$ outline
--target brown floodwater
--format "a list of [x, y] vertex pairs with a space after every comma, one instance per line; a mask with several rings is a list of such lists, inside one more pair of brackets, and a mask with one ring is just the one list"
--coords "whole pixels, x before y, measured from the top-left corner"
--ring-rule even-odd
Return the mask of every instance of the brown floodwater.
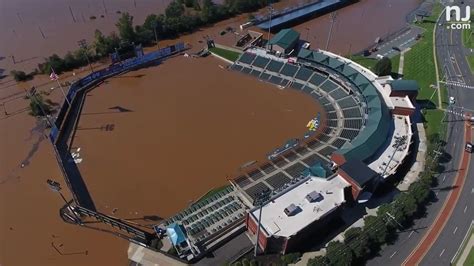
[[[120, 15], [117, 11], [128, 12], [134, 16], [134, 22], [141, 24], [149, 13], [161, 13], [171, 0], [96, 0], [70, 1], [48, 0], [41, 1], [25, 0], [1, 0], [0, 5], [0, 27], [2, 31], [0, 38], [0, 69], [20, 69], [31, 70], [46, 57], [54, 53], [62, 55], [69, 51], [76, 50], [78, 46], [77, 41], [81, 39], [85, 39], [92, 43], [94, 30], [99, 29], [105, 34], [116, 30], [115, 23]], [[329, 50], [343, 54], [360, 51], [373, 43], [376, 38], [399, 29], [406, 24], [405, 16], [418, 5], [421, 0], [362, 0], [339, 11], [333, 30]], [[330, 24], [329, 15], [325, 15], [294, 27], [301, 32], [303, 39], [308, 36], [314, 47], [325, 48]], [[197, 41], [202, 41], [205, 35], [213, 36], [219, 43], [232, 44], [236, 38], [228, 35], [221, 37], [218, 33], [228, 26], [238, 28], [238, 25], [246, 21], [247, 15], [241, 15], [182, 38], [197, 46], [203, 46]], [[282, 9], [287, 6], [306, 3], [308, 0], [283, 0], [274, 5], [276, 9]], [[259, 13], [268, 12], [264, 9]], [[89, 19], [94, 15], [96, 19]], [[15, 57], [15, 64], [11, 57]], [[164, 40], [163, 45], [168, 42]]]
[[[119, 209], [116, 213], [123, 217], [139, 212], [138, 216], [147, 213], [155, 213], [167, 216], [213, 187], [225, 183], [227, 174], [231, 175], [240, 165], [248, 161], [262, 158], [264, 154], [286, 139], [300, 134], [307, 120], [298, 105], [286, 99], [309, 103], [309, 116], [317, 106], [306, 96], [287, 90], [280, 91], [272, 85], [261, 83], [252, 77], [219, 69], [219, 62], [211, 58], [200, 60], [177, 58], [166, 61], [163, 65], [127, 74], [127, 78], [116, 78], [91, 93], [87, 100], [86, 113], [94, 110], [110, 112], [109, 107], [120, 106], [134, 111], [120, 114], [84, 115], [81, 119], [81, 126], [94, 128], [79, 131], [75, 146], [83, 146], [84, 161], [80, 166], [85, 173], [86, 183], [106, 191], [92, 190], [92, 195], [100, 208], [107, 212], [116, 205]], [[38, 76], [33, 80], [17, 85], [9, 76], [0, 80], [0, 240], [0, 265], [127, 265], [126, 252], [127, 242], [107, 234], [66, 224], [59, 218], [58, 209], [63, 204], [59, 196], [48, 189], [45, 182], [49, 177], [58, 180], [66, 188], [48, 141], [41, 139], [42, 134], [35, 121], [27, 112], [28, 102], [23, 99], [24, 90], [36, 85], [54, 101], [61, 102], [62, 96], [58, 89], [50, 90], [54, 85], [47, 77]], [[102, 1], [18, 0], [0, 0], [0, 70], [22, 69], [30, 70], [52, 53], [62, 54], [77, 47], [77, 40], [84, 38], [91, 41], [96, 27], [106, 33], [113, 30], [117, 17], [116, 10], [129, 11], [140, 24], [150, 12], [162, 10], [168, 1], [136, 0], [136, 9], [133, 0], [104, 0], [108, 14], [100, 18], [105, 12]], [[329, 49], [341, 54], [361, 50], [374, 42], [375, 38], [405, 25], [405, 15], [417, 5], [419, 0], [364, 0], [339, 11]], [[243, 15], [179, 38], [189, 43], [197, 50], [203, 46], [203, 37], [208, 35], [225, 44], [232, 44], [237, 38], [230, 34], [220, 36], [219, 32], [227, 26], [236, 26], [247, 18]], [[323, 16], [296, 27], [306, 39], [306, 28], [310, 28], [309, 37], [314, 47], [324, 48], [329, 27], [329, 16]], [[177, 107], [194, 107], [188, 113], [175, 109], [165, 109], [178, 118], [174, 123], [156, 111], [171, 107], [171, 102]], [[150, 195], [135, 193], [142, 185], [135, 180], [149, 180], [156, 183], [155, 187], [146, 188]], [[142, 163], [127, 169], [129, 155], [143, 153], [149, 156], [133, 159]], [[214, 102], [199, 97], [203, 92], [216, 94], [221, 101]], [[92, 173], [95, 164], [106, 164], [109, 172]], [[293, 107], [291, 112], [283, 112], [269, 100]], [[198, 150], [209, 146], [216, 152], [204, 158]], [[185, 91], [170, 92], [177, 85], [193, 84]], [[140, 129], [147, 129], [143, 138], [128, 136]], [[113, 132], [99, 129], [107, 124], [114, 124]], [[156, 184], [163, 177], [171, 177], [176, 183], [164, 182]], [[243, 144], [230, 146], [229, 140], [247, 141]], [[176, 157], [183, 160], [178, 169], [169, 170], [177, 165]], [[279, 3], [277, 8], [289, 3], [302, 2], [293, 0]], [[203, 135], [211, 130], [215, 132], [212, 139]], [[185, 81], [184, 70], [194, 79]], [[72, 20], [68, 6], [73, 10], [76, 22]], [[113, 90], [117, 92], [117, 98], [108, 97]], [[201, 102], [207, 102], [211, 106], [202, 109]], [[162, 201], [173, 197], [178, 200], [167, 206], [171, 200]], [[249, 110], [261, 110], [251, 117]], [[225, 96], [233, 95], [241, 104]], [[181, 143], [190, 148], [182, 152]], [[60, 254], [52, 247], [52, 243], [64, 254]], [[185, 185], [184, 180], [192, 180], [192, 185]], [[175, 134], [181, 134], [179, 139], [171, 140]], [[278, 114], [281, 118], [271, 119], [273, 114]], [[70, 198], [68, 191], [64, 188], [65, 197]], [[11, 55], [15, 56], [16, 64], [12, 63]], [[302, 114], [294, 119], [296, 110]], [[93, 14], [97, 20], [87, 20]], [[163, 41], [162, 46], [175, 41]], [[152, 204], [142, 204], [147, 198]], [[121, 169], [124, 173], [114, 170], [115, 166]], [[113, 179], [116, 175], [127, 179]], [[234, 85], [237, 79], [242, 86]], [[101, 105], [93, 99], [101, 99]], [[148, 206], [137, 210], [136, 206]], [[41, 37], [40, 28], [46, 37]], [[60, 77], [65, 81], [66, 73]], [[23, 161], [26, 167], [19, 167]], [[140, 78], [131, 76], [146, 75]]]
[[[169, 217], [212, 188], [228, 184], [227, 178], [235, 177], [236, 168], [249, 161], [263, 161], [266, 153], [281, 145], [290, 138], [303, 136], [306, 131], [306, 123], [322, 109], [311, 97], [295, 90], [279, 88], [238, 72], [226, 70], [219, 67], [222, 62], [214, 58], [189, 59], [181, 56], [169, 60], [156, 67], [132, 72], [116, 78], [90, 92], [86, 99], [74, 145], [81, 148], [80, 154], [84, 160], [79, 166], [98, 209], [110, 214], [113, 208], [119, 208], [115, 215], [124, 218], [155, 214], [161, 217]], [[107, 125], [113, 125], [113, 130], [107, 131]]]
[[[359, 52], [371, 45], [373, 45], [377, 37], [383, 37], [402, 28], [407, 25], [406, 19], [406, 15], [418, 6], [421, 0], [361, 0], [359, 3], [353, 4], [337, 11], [332, 33], [329, 44], [328, 50], [343, 55]], [[325, 49], [330, 29], [331, 22], [330, 13], [299, 25], [294, 28], [301, 33], [301, 38], [309, 40], [313, 47]]]
[[[61, 182], [63, 187], [66, 187], [52, 152], [52, 148], [48, 140], [44, 139], [40, 129], [33, 129], [36, 125], [35, 120], [22, 109], [28, 104], [23, 98], [12, 100], [7, 103], [8, 117], [1, 109], [0, 118], [0, 236], [1, 241], [0, 250], [0, 265], [125, 265], [127, 260], [126, 254], [127, 242], [111, 235], [90, 230], [64, 223], [59, 216], [58, 210], [64, 204], [58, 194], [51, 191], [46, 184], [46, 179], [52, 178]], [[71, 198], [65, 188], [63, 192], [67, 198]], [[54, 244], [63, 255], [53, 249], [52, 244]], [[19, 167], [23, 161], [25, 168]]]

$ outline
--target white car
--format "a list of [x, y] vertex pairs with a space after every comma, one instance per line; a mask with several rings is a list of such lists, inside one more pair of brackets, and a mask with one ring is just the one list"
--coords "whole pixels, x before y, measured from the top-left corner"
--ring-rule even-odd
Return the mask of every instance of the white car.
[[302, 46], [302, 48], [306, 49], [310, 49], [309, 48], [311, 44], [309, 42], [305, 42]]
[[450, 98], [449, 96], [449, 103], [450, 105], [455, 104], [455, 98], [451, 96]]

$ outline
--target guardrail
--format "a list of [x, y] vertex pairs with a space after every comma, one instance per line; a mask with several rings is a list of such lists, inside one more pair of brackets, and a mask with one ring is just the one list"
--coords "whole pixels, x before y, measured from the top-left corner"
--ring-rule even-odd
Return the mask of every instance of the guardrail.
[[121, 221], [117, 218], [111, 217], [107, 215], [84, 208], [80, 206], [77, 206], [73, 209], [79, 213], [79, 214], [91, 217], [99, 221], [112, 226], [113, 227], [117, 227], [119, 230], [124, 231], [135, 236], [143, 243], [147, 243], [153, 238], [152, 234], [144, 231]]

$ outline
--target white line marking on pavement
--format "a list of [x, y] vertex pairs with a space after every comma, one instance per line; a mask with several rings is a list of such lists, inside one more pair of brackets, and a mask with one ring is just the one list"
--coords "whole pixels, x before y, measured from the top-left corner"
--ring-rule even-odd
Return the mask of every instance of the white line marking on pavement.
[[468, 206], [466, 205], [464, 209], [464, 213], [466, 213], [467, 209]]
[[439, 192], [438, 190], [435, 194], [437, 197], [439, 193]]
[[446, 175], [444, 175], [442, 181], [442, 183], [444, 183], [446, 178]]
[[446, 249], [443, 249], [440, 254], [439, 257], [440, 257], [444, 254], [445, 250]]
[[394, 256], [396, 255], [397, 251], [395, 251], [390, 257], [390, 259]]
[[414, 232], [413, 230], [409, 235], [408, 238], [410, 238]]
[[456, 227], [453, 232], [453, 234], [455, 234], [458, 228], [459, 227]]

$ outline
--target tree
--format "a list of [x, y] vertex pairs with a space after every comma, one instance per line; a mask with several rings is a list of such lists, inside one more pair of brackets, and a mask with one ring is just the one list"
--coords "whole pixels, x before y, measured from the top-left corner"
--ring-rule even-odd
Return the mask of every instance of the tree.
[[199, 11], [201, 10], [201, 6], [199, 2], [199, 0], [194, 0], [193, 2], [193, 6], [194, 10]]
[[390, 229], [396, 228], [399, 224], [404, 223], [407, 217], [401, 205], [397, 204], [395, 200], [393, 202], [380, 205], [377, 211], [377, 216], [383, 219], [385, 218], [388, 222], [387, 224], [387, 228]]
[[318, 255], [319, 256], [312, 257], [314, 258], [309, 259], [307, 265], [310, 266], [324, 266], [329, 265], [329, 263], [326, 257]]
[[374, 68], [374, 72], [379, 76], [383, 76], [390, 75], [392, 71], [392, 64], [390, 59], [386, 57], [381, 58], [376, 64]]
[[416, 200], [412, 194], [410, 193], [401, 193], [396, 196], [394, 202], [391, 204], [397, 204], [395, 205], [400, 207], [403, 212], [406, 218], [409, 218], [413, 216], [417, 209], [417, 204]]
[[147, 29], [151, 31], [155, 30], [158, 36], [159, 37], [163, 32], [164, 15], [158, 15], [152, 14], [147, 16], [143, 25], [143, 28]]
[[353, 258], [352, 253], [349, 247], [343, 243], [338, 241], [332, 241], [328, 243], [326, 250], [326, 256], [330, 263], [330, 265], [339, 266], [346, 266], [351, 265], [352, 261]]
[[130, 43], [136, 41], [136, 32], [134, 31], [133, 24], [133, 16], [132, 16], [127, 12], [123, 13], [116, 24], [117, 30], [118, 28], [119, 35], [122, 40], [122, 41]]
[[212, 0], [204, 0], [203, 3], [201, 13], [201, 19], [203, 23], [208, 23], [217, 20], [217, 9], [215, 5]]
[[259, 265], [257, 261], [254, 259], [253, 258], [250, 262], [250, 266], [258, 266]]
[[29, 114], [36, 117], [41, 117], [52, 114], [52, 108], [51, 104], [46, 102], [42, 97], [41, 95], [37, 94], [36, 93], [33, 97], [29, 97], [30, 101], [30, 110]]
[[362, 229], [363, 228], [357, 227], [352, 227], [345, 232], [344, 237], [345, 237], [344, 242], [352, 251], [356, 259], [357, 258], [364, 258], [368, 251], [368, 237]]
[[107, 53], [101, 55], [103, 56], [107, 54], [109, 54], [115, 51], [115, 48], [117, 48], [120, 46], [120, 42], [121, 42], [120, 38], [115, 32], [111, 32], [107, 37], [106, 42], [108, 44], [107, 47]]
[[104, 36], [100, 30], [95, 30], [94, 37], [95, 35], [94, 45], [96, 54], [101, 55], [99, 56], [104, 56], [110, 53], [111, 51], [111, 49], [109, 41], [106, 36]]
[[172, 1], [167, 7], [165, 10], [165, 14], [167, 18], [177, 18], [181, 17], [184, 13], [184, 8], [181, 4], [176, 1]]
[[135, 30], [136, 32], [137, 38], [136, 36], [136, 41], [144, 45], [148, 45], [152, 43], [155, 39], [153, 30], [148, 29], [140, 26], [136, 26]]
[[369, 236], [369, 241], [376, 244], [380, 244], [385, 243], [388, 233], [387, 227], [385, 223], [381, 217], [369, 215], [364, 218], [364, 233]]
[[297, 252], [295, 253], [290, 253], [282, 256], [281, 259], [286, 265], [288, 264], [292, 264], [297, 262], [301, 257], [301, 253]]
[[416, 181], [409, 186], [408, 193], [412, 194], [414, 197], [418, 205], [419, 204], [423, 203], [428, 200], [430, 192], [430, 187], [428, 183], [424, 182]]
[[25, 81], [29, 80], [33, 78], [33, 73], [27, 74], [23, 71], [12, 70], [10, 73], [17, 82], [21, 81]]
[[184, 3], [186, 7], [190, 8], [194, 6], [194, 4], [195, 0], [184, 0]]

